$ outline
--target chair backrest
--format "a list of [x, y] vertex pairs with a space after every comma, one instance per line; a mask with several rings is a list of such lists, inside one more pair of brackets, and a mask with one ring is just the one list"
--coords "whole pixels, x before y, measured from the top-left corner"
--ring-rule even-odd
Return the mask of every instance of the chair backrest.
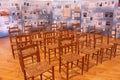
[[30, 32], [30, 28], [32, 28], [32, 24], [27, 24], [29, 25], [24, 25], [24, 33], [29, 33]]
[[82, 32], [82, 28], [81, 28], [79, 23], [72, 23], [72, 30], [77, 31], [78, 31]]
[[18, 49], [27, 45], [30, 45], [31, 43], [31, 41], [30, 34], [20, 34], [16, 36], [16, 40], [17, 46]]
[[12, 27], [9, 27], [8, 30], [8, 34], [11, 35], [15, 35], [20, 34], [20, 29], [16, 26]]
[[93, 35], [94, 48], [96, 47], [94, 46], [98, 43], [102, 44], [103, 42], [103, 34], [104, 36], [103, 31], [102, 29], [97, 30], [96, 28], [95, 31]]
[[52, 31], [53, 30], [57, 30], [58, 28], [58, 24], [56, 23], [52, 23], [50, 27]]
[[40, 23], [42, 24], [37, 24], [37, 27], [40, 28], [40, 31], [45, 30], [46, 30], [46, 28], [45, 23]]
[[[60, 42], [58, 43], [59, 49], [59, 57], [67, 53], [68, 52], [69, 52], [69, 49], [70, 49], [73, 54], [73, 46], [77, 46], [73, 44], [74, 36], [70, 36], [68, 37], [61, 38], [61, 37], [57, 40]], [[68, 50], [68, 51], [67, 51], [67, 50]]]
[[[19, 60], [22, 71], [24, 71], [24, 69], [27, 65], [31, 65], [37, 62], [40, 62], [40, 57], [38, 45], [32, 44], [30, 45], [28, 45], [20, 48], [19, 51]], [[32, 59], [33, 55], [35, 60], [32, 60]], [[26, 54], [28, 55], [25, 55]]]
[[79, 48], [87, 47], [91, 47], [91, 39], [89, 39], [87, 34], [85, 34], [79, 33], [81, 34], [76, 34], [76, 39], [78, 44], [76, 44], [80, 47]]
[[12, 43], [16, 42], [16, 35], [20, 34], [21, 32], [19, 28], [17, 27], [9, 27], [8, 30], [8, 34], [10, 39], [10, 43]]
[[61, 28], [62, 29], [68, 29], [68, 27], [67, 22], [60, 22]]
[[48, 31], [44, 31], [43, 33], [44, 45], [46, 45], [54, 43], [57, 41], [56, 38], [56, 34], [54, 30], [50, 30]]
[[117, 29], [116, 28], [112, 29], [109, 28], [107, 31], [107, 44], [109, 44], [111, 40], [115, 40], [114, 41], [118, 38], [116, 37], [117, 35]]
[[63, 38], [66, 37], [73, 35], [74, 35], [74, 31], [70, 30], [66, 29], [68, 30], [59, 30], [59, 37]]

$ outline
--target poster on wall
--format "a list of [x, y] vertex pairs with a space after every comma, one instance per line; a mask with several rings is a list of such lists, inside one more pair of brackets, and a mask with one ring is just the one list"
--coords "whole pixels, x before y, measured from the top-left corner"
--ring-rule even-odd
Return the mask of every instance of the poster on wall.
[[71, 15], [71, 10], [70, 5], [66, 4], [68, 5], [64, 5], [63, 12], [63, 16], [66, 17], [70, 17]]
[[118, 7], [120, 7], [120, 0], [118, 2]]
[[117, 30], [119, 28], [120, 30], [120, 23], [117, 23], [116, 26]]

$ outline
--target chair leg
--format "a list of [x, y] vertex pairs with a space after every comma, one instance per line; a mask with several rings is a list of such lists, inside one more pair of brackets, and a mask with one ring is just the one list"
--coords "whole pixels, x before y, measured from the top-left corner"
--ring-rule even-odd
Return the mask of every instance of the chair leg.
[[100, 52], [101, 56], [101, 65], [103, 61], [103, 59], [104, 49], [103, 51], [103, 48]]
[[87, 54], [87, 71], [88, 73], [89, 65], [89, 54]]
[[11, 45], [12, 53], [14, 59], [15, 59], [15, 55], [13, 47], [13, 45]]
[[54, 65], [52, 68], [52, 80], [55, 80], [54, 69]]
[[34, 80], [34, 77], [30, 78], [33, 80]]
[[44, 47], [44, 57], [46, 60], [46, 47]]
[[59, 59], [59, 72], [61, 72], [61, 56]]
[[40, 80], [42, 80], [42, 74], [40, 74]]
[[67, 62], [67, 67], [66, 76], [67, 80], [69, 80], [69, 62]]
[[50, 49], [48, 49], [48, 51], [49, 63], [50, 65]]
[[96, 65], [98, 65], [99, 55], [99, 51], [97, 51], [97, 57], [96, 55], [97, 58]]
[[82, 57], [82, 69], [81, 73], [83, 76], [84, 66], [84, 57]]

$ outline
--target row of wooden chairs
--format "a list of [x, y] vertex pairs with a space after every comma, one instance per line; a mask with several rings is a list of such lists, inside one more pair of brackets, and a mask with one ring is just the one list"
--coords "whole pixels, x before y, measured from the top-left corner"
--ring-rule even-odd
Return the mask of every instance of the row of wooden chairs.
[[[117, 44], [112, 44], [112, 46], [110, 46], [106, 44], [106, 46], [101, 46], [103, 45], [102, 43], [104, 38], [103, 37], [102, 31], [98, 32], [94, 32], [93, 37], [89, 36], [90, 32], [89, 34], [84, 32], [76, 32], [69, 30], [50, 31], [45, 31], [41, 33], [38, 28], [35, 29], [31, 29], [30, 34], [26, 34], [33, 37], [31, 38], [33, 39], [28, 39], [30, 40], [30, 44], [35, 44], [40, 45], [44, 47], [44, 54], [45, 60], [47, 55], [48, 55], [48, 60], [50, 65], [51, 63], [51, 54], [53, 54], [56, 58], [56, 53], [58, 50], [59, 67], [59, 71], [61, 72], [63, 64], [66, 70], [66, 79], [68, 80], [69, 78], [69, 72], [70, 66], [68, 65], [71, 65], [71, 69], [76, 66], [80, 68], [81, 68], [81, 74], [83, 74], [84, 69], [86, 66], [86, 71], [88, 71], [90, 67], [90, 62], [92, 57], [92, 61], [94, 58], [97, 66], [100, 57], [101, 64], [103, 62], [104, 54], [109, 54], [110, 56], [110, 60], [114, 52], [114, 54], [116, 54], [116, 50]], [[98, 40], [101, 40], [100, 45], [99, 47], [98, 45]], [[109, 38], [111, 41], [110, 37], [106, 37]], [[35, 34], [35, 36], [32, 35]], [[50, 52], [53, 51], [53, 53]], [[93, 42], [93, 47], [92, 45]]]
[[[11, 40], [13, 40], [13, 39], [12, 39], [14, 35], [14, 42], [15, 43], [17, 44], [14, 44], [15, 47], [16, 45], [16, 49], [19, 59], [21, 68], [24, 75], [24, 79], [26, 80], [30, 79], [35, 80], [33, 79], [37, 78], [37, 76], [40, 76], [40, 80], [44, 79], [44, 78], [52, 80], [54, 80], [54, 66], [50, 65], [48, 64], [50, 63], [48, 63], [44, 61], [44, 62], [40, 60], [40, 53], [39, 49], [38, 44], [34, 43], [34, 41], [31, 41], [30, 36], [30, 34], [23, 34], [17, 33], [19, 34], [13, 34], [15, 35], [11, 34], [9, 35]], [[11, 44], [13, 47], [13, 42], [12, 41]], [[13, 30], [11, 31], [8, 32], [11, 32], [15, 30]], [[14, 56], [15, 58], [15, 53]], [[11, 30], [10, 28], [9, 30]], [[33, 39], [33, 36], [32, 37]]]

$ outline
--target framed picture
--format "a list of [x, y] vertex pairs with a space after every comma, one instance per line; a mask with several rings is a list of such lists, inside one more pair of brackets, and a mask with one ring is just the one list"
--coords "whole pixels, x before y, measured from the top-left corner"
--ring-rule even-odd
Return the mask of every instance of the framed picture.
[[113, 12], [105, 12], [105, 17], [111, 17], [112, 19], [113, 15]]
[[103, 12], [98, 12], [100, 13], [95, 13], [95, 18], [103, 18]]
[[120, 23], [116, 23], [116, 28], [120, 28]]
[[120, 0], [118, 2], [118, 7], [120, 7]]
[[63, 16], [66, 17], [70, 17], [71, 15], [71, 9], [69, 4], [65, 4], [67, 5], [64, 5], [63, 12]]
[[87, 17], [87, 12], [85, 12], [87, 11], [83, 12], [83, 17]]
[[111, 25], [110, 21], [106, 21], [106, 26], [110, 26]]

